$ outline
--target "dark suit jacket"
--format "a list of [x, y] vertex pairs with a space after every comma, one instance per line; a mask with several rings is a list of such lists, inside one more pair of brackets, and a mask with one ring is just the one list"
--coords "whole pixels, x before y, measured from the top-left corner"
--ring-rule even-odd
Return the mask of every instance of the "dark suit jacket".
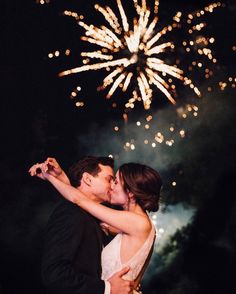
[[101, 266], [102, 234], [98, 221], [92, 216], [73, 203], [63, 199], [63, 200], [56, 208], [50, 218], [45, 233], [45, 238], [44, 251], [42, 261], [42, 274], [43, 282], [47, 289], [47, 293], [54, 294], [100, 294], [104, 293], [105, 284], [101, 279]]

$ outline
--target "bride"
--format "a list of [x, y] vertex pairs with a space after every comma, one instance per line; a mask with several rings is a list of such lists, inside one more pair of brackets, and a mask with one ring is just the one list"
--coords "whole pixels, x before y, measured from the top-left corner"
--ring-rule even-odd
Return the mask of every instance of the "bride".
[[[127, 266], [130, 268], [129, 272], [123, 276], [124, 279], [134, 281], [134, 293], [137, 293], [140, 281], [147, 266], [152, 252], [155, 239], [155, 229], [146, 212], [153, 212], [158, 210], [159, 204], [160, 191], [162, 184], [161, 178], [157, 171], [148, 166], [137, 163], [128, 163], [121, 165], [111, 186], [110, 203], [122, 206], [123, 210], [116, 210], [95, 202], [86, 197], [81, 191], [70, 185], [70, 181], [58, 164], [55, 159], [49, 158], [44, 163], [34, 165], [29, 171], [32, 176], [37, 176], [42, 179], [49, 181], [60, 193], [63, 197], [79, 206], [91, 214], [103, 223], [103, 228], [116, 235], [113, 239], [102, 251], [102, 279], [107, 280], [116, 272]], [[64, 177], [57, 177], [63, 173]]]

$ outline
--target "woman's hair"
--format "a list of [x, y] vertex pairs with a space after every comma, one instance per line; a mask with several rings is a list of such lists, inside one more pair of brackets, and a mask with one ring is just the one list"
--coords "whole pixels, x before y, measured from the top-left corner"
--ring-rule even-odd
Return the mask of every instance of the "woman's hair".
[[150, 212], [156, 212], [159, 208], [159, 204], [160, 192], [162, 185], [162, 181], [160, 176], [158, 172], [152, 168], [148, 166], [142, 164], [136, 163], [127, 163], [120, 166], [119, 170], [119, 174], [121, 182], [123, 182], [123, 185], [125, 192], [129, 192], [133, 193], [137, 203], [141, 206], [143, 210], [146, 210]]

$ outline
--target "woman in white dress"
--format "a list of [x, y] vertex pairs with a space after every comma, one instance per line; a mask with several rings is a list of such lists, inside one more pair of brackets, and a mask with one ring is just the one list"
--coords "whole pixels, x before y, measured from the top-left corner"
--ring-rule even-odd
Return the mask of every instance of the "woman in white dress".
[[155, 229], [146, 212], [153, 212], [158, 210], [159, 206], [160, 191], [162, 183], [159, 173], [150, 167], [137, 163], [131, 163], [123, 164], [116, 173], [116, 176], [111, 188], [110, 200], [111, 204], [117, 204], [122, 206], [124, 210], [116, 210], [95, 202], [89, 199], [75, 187], [61, 181], [51, 173], [47, 172], [49, 162], [39, 165], [42, 171], [40, 177], [49, 181], [60, 193], [63, 196], [70, 201], [78, 205], [103, 222], [108, 230], [117, 233], [111, 242], [102, 250], [102, 279], [107, 280], [116, 272], [127, 266], [130, 267], [129, 272], [122, 278], [134, 281], [134, 294], [138, 290], [138, 286], [151, 255], [155, 238]]

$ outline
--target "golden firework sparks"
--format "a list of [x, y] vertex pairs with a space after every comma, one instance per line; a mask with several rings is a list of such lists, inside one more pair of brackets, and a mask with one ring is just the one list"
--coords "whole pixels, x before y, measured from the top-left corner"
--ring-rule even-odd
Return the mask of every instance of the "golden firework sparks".
[[[170, 85], [167, 78], [171, 76], [177, 79], [182, 80], [184, 84], [189, 86], [199, 97], [201, 94], [199, 90], [188, 77], [186, 77], [181, 69], [175, 64], [170, 65], [160, 58], [160, 53], [165, 52], [167, 48], [174, 48], [173, 42], [165, 42], [161, 43], [161, 38], [177, 26], [181, 19], [182, 13], [178, 11], [173, 18], [173, 23], [157, 31], [159, 1], [155, 0], [153, 11], [154, 18], [150, 21], [151, 9], [147, 7], [146, 0], [139, 1], [133, 0], [134, 7], [138, 16], [133, 21], [132, 27], [129, 22], [122, 4], [121, 0], [116, 0], [120, 16], [118, 18], [110, 6], [102, 7], [96, 3], [95, 9], [102, 14], [107, 22], [109, 27], [102, 25], [98, 27], [92, 24], [88, 25], [83, 21], [84, 17], [70, 11], [64, 11], [64, 14], [75, 18], [79, 25], [85, 29], [85, 35], [81, 39], [92, 44], [99, 46], [100, 50], [89, 52], [82, 52], [80, 56], [97, 60], [97, 62], [80, 66], [61, 72], [59, 76], [63, 76], [93, 70], [107, 69], [112, 71], [103, 79], [103, 84], [100, 88], [104, 89], [111, 86], [106, 97], [109, 99], [119, 87], [124, 93], [133, 81], [138, 85], [139, 93], [133, 91], [134, 94], [133, 99], [126, 103], [126, 107], [133, 107], [133, 102], [138, 100], [136, 96], [141, 96], [143, 103], [145, 109], [149, 109], [152, 101], [152, 87], [159, 89], [167, 98], [173, 104], [177, 103], [173, 97], [172, 90], [176, 86]], [[206, 12], [210, 12], [220, 4], [212, 4], [206, 7], [204, 11], [200, 11], [196, 16], [191, 14], [187, 18], [190, 25], [194, 17], [199, 17]], [[200, 22], [197, 26], [192, 26], [190, 30], [200, 30], [205, 26]], [[210, 49], [204, 50], [198, 54], [212, 55]]]

